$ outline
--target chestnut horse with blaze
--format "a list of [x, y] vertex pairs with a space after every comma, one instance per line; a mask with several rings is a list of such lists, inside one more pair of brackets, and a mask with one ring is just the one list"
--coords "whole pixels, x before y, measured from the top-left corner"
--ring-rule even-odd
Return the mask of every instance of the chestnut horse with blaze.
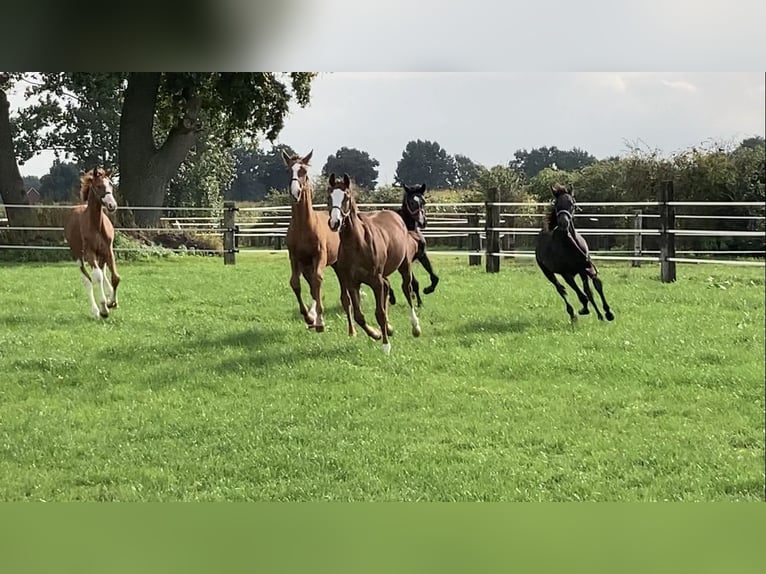
[[[402, 277], [402, 287], [409, 305], [413, 336], [418, 337], [421, 333], [421, 327], [413, 305], [412, 288], [412, 263], [418, 251], [418, 241], [407, 229], [402, 219], [396, 212], [387, 210], [370, 213], [360, 213], [352, 195], [350, 178], [346, 173], [341, 180], [331, 173], [327, 193], [330, 210], [329, 226], [340, 238], [340, 247], [335, 268], [341, 285], [341, 301], [347, 317], [349, 335], [356, 335], [348, 306], [353, 305], [354, 319], [371, 339], [382, 340], [384, 353], [389, 354], [391, 349], [389, 338], [393, 331], [388, 321], [387, 309], [390, 287], [387, 277], [398, 269]], [[368, 285], [374, 293], [376, 308], [375, 314], [380, 330], [374, 329], [367, 324], [360, 306], [360, 287], [362, 283]]]
[[[308, 176], [309, 162], [313, 154], [313, 150], [303, 157], [297, 156], [289, 156], [283, 149], [282, 156], [291, 176], [290, 191], [292, 201], [291, 216], [286, 239], [291, 267], [290, 285], [297, 299], [300, 311], [308, 327], [322, 333], [325, 328], [322, 298], [322, 286], [324, 279], [324, 270], [327, 265], [334, 267], [337, 261], [340, 237], [336, 233], [332, 233], [328, 225], [328, 212], [314, 211], [312, 200], [312, 186]], [[312, 302], [308, 309], [301, 298], [300, 275], [309, 283]]]
[[[75, 206], [68, 214], [65, 222], [64, 235], [74, 258], [78, 260], [84, 285], [90, 301], [92, 314], [96, 317], [108, 317], [110, 308], [118, 307], [117, 288], [121, 279], [116, 269], [113, 249], [114, 227], [103, 210], [113, 214], [118, 207], [115, 199], [113, 186], [110, 177], [112, 173], [101, 168], [95, 168], [81, 176], [80, 196], [83, 204]], [[105, 266], [109, 267], [111, 281], [106, 281]], [[98, 295], [98, 305], [94, 297], [93, 288], [94, 284]], [[92, 273], [92, 278], [85, 266], [87, 262]]]

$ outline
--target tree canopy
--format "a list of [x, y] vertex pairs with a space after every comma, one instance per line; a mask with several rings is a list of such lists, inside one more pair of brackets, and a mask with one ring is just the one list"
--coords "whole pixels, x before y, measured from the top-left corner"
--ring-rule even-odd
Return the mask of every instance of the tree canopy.
[[455, 184], [457, 173], [455, 159], [451, 156], [436, 142], [418, 139], [408, 142], [397, 165], [396, 175], [399, 181], [406, 184], [424, 183], [431, 189], [447, 188]]
[[347, 173], [359, 188], [371, 190], [377, 186], [378, 170], [379, 162], [375, 159], [370, 157], [368, 153], [354, 148], [342, 147], [334, 154], [328, 157], [322, 171], [323, 176], [328, 176], [332, 173], [340, 174]]

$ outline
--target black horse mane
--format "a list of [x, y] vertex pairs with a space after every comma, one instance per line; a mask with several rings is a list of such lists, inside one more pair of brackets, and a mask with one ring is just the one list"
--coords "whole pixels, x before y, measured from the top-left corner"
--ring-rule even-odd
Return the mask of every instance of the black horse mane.
[[552, 206], [549, 212], [544, 215], [543, 222], [543, 229], [546, 231], [550, 231], [554, 229], [557, 225], [557, 221], [556, 212], [555, 206]]

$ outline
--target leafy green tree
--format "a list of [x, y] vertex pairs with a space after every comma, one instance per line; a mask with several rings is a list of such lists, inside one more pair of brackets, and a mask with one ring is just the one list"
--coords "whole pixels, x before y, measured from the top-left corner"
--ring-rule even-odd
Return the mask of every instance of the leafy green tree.
[[64, 162], [57, 158], [54, 161], [47, 174], [40, 179], [40, 186], [38, 189], [44, 201], [62, 202], [79, 201], [77, 195], [80, 184], [80, 171], [76, 163]]
[[559, 149], [555, 146], [549, 147], [533, 148], [530, 152], [525, 149], [516, 151], [509, 165], [514, 169], [522, 173], [528, 178], [532, 178], [546, 168], [554, 168], [565, 171], [574, 171], [580, 169], [597, 161], [594, 156], [576, 147], [568, 151]]
[[322, 171], [323, 176], [328, 176], [332, 173], [340, 174], [347, 173], [358, 187], [368, 190], [374, 189], [377, 184], [379, 162], [367, 153], [354, 148], [342, 147], [334, 154], [328, 157]]
[[[272, 141], [279, 134], [293, 96], [301, 106], [308, 104], [313, 73], [222, 73], [194, 72], [174, 73], [45, 73], [27, 92], [41, 98], [40, 103], [30, 105], [20, 116], [22, 157], [29, 157], [36, 149], [47, 148], [60, 149], [74, 155], [78, 163], [95, 158], [104, 163], [119, 162], [120, 195], [128, 205], [162, 206], [168, 184], [197, 143], [217, 136], [223, 146], [241, 138], [255, 139], [262, 135]], [[157, 221], [161, 211], [146, 210], [135, 213], [136, 223], [150, 225]]]
[[398, 181], [406, 184], [425, 183], [429, 189], [441, 189], [448, 188], [454, 185], [457, 176], [455, 159], [451, 156], [436, 142], [417, 140], [413, 140], [407, 144], [397, 165], [396, 176]]
[[260, 201], [266, 198], [272, 190], [286, 190], [288, 183], [288, 173], [281, 155], [283, 150], [290, 155], [294, 155], [295, 151], [288, 145], [281, 144], [273, 146], [269, 151], [262, 151], [257, 148], [238, 147], [235, 151], [237, 165], [235, 178], [226, 196], [229, 199], [244, 201]]
[[482, 166], [474, 162], [466, 156], [457, 154], [454, 156], [455, 166], [455, 179], [453, 185], [459, 189], [469, 189], [476, 183], [482, 171]]

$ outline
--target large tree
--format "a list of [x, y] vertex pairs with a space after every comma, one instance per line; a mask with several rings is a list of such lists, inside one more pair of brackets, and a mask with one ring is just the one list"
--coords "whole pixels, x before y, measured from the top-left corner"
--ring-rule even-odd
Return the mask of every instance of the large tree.
[[272, 189], [286, 189], [289, 181], [288, 174], [281, 154], [283, 150], [289, 155], [295, 155], [294, 151], [289, 145], [280, 144], [273, 146], [269, 151], [262, 151], [257, 148], [239, 147], [235, 149], [236, 165], [236, 173], [235, 178], [226, 196], [229, 199], [249, 201], [260, 201], [267, 197]]
[[456, 173], [455, 177], [454, 186], [459, 189], [470, 189], [477, 181], [482, 172], [482, 166], [474, 162], [467, 156], [457, 154], [454, 156]]
[[456, 172], [456, 167], [454, 158], [448, 154], [437, 142], [414, 140], [407, 144], [397, 165], [396, 176], [399, 181], [407, 185], [425, 183], [430, 189], [447, 188], [455, 184]]
[[560, 150], [555, 146], [549, 147], [533, 148], [530, 152], [525, 149], [516, 151], [510, 163], [510, 167], [522, 173], [528, 178], [533, 178], [545, 168], [551, 168], [567, 171], [578, 170], [596, 162], [596, 158], [587, 152], [576, 147], [571, 150]]
[[[68, 73], [43, 74], [27, 91], [43, 98], [22, 113], [24, 152], [28, 157], [34, 149], [49, 148], [60, 149], [74, 154], [80, 164], [97, 159], [101, 163], [118, 161], [120, 178], [119, 192], [122, 200], [129, 205], [162, 206], [169, 183], [184, 161], [200, 142], [220, 133], [221, 145], [227, 145], [238, 138], [256, 138], [264, 135], [271, 141], [279, 134], [293, 95], [301, 106], [308, 103], [313, 73], [179, 73], [125, 73], [76, 74]], [[141, 225], [153, 225], [160, 216], [160, 210], [146, 210], [135, 213], [136, 222]]]
[[40, 180], [40, 185], [38, 189], [43, 200], [61, 202], [70, 201], [76, 198], [80, 183], [80, 171], [75, 163], [67, 162], [63, 162], [57, 158], [54, 161], [48, 172]]
[[[6, 93], [13, 88], [13, 81], [18, 78], [16, 74], [0, 73], [0, 197], [5, 205], [20, 204], [29, 204], [23, 180], [18, 167], [13, 139], [14, 129], [10, 119], [10, 103]], [[33, 210], [26, 208], [13, 208], [5, 207], [10, 226], [35, 226], [38, 221]], [[24, 237], [23, 233], [12, 233], [10, 239], [20, 242], [24, 241]]]
[[340, 174], [347, 173], [358, 187], [368, 190], [373, 190], [377, 184], [379, 162], [367, 153], [354, 148], [342, 147], [334, 154], [328, 157], [322, 171], [323, 176], [328, 176], [332, 173]]

